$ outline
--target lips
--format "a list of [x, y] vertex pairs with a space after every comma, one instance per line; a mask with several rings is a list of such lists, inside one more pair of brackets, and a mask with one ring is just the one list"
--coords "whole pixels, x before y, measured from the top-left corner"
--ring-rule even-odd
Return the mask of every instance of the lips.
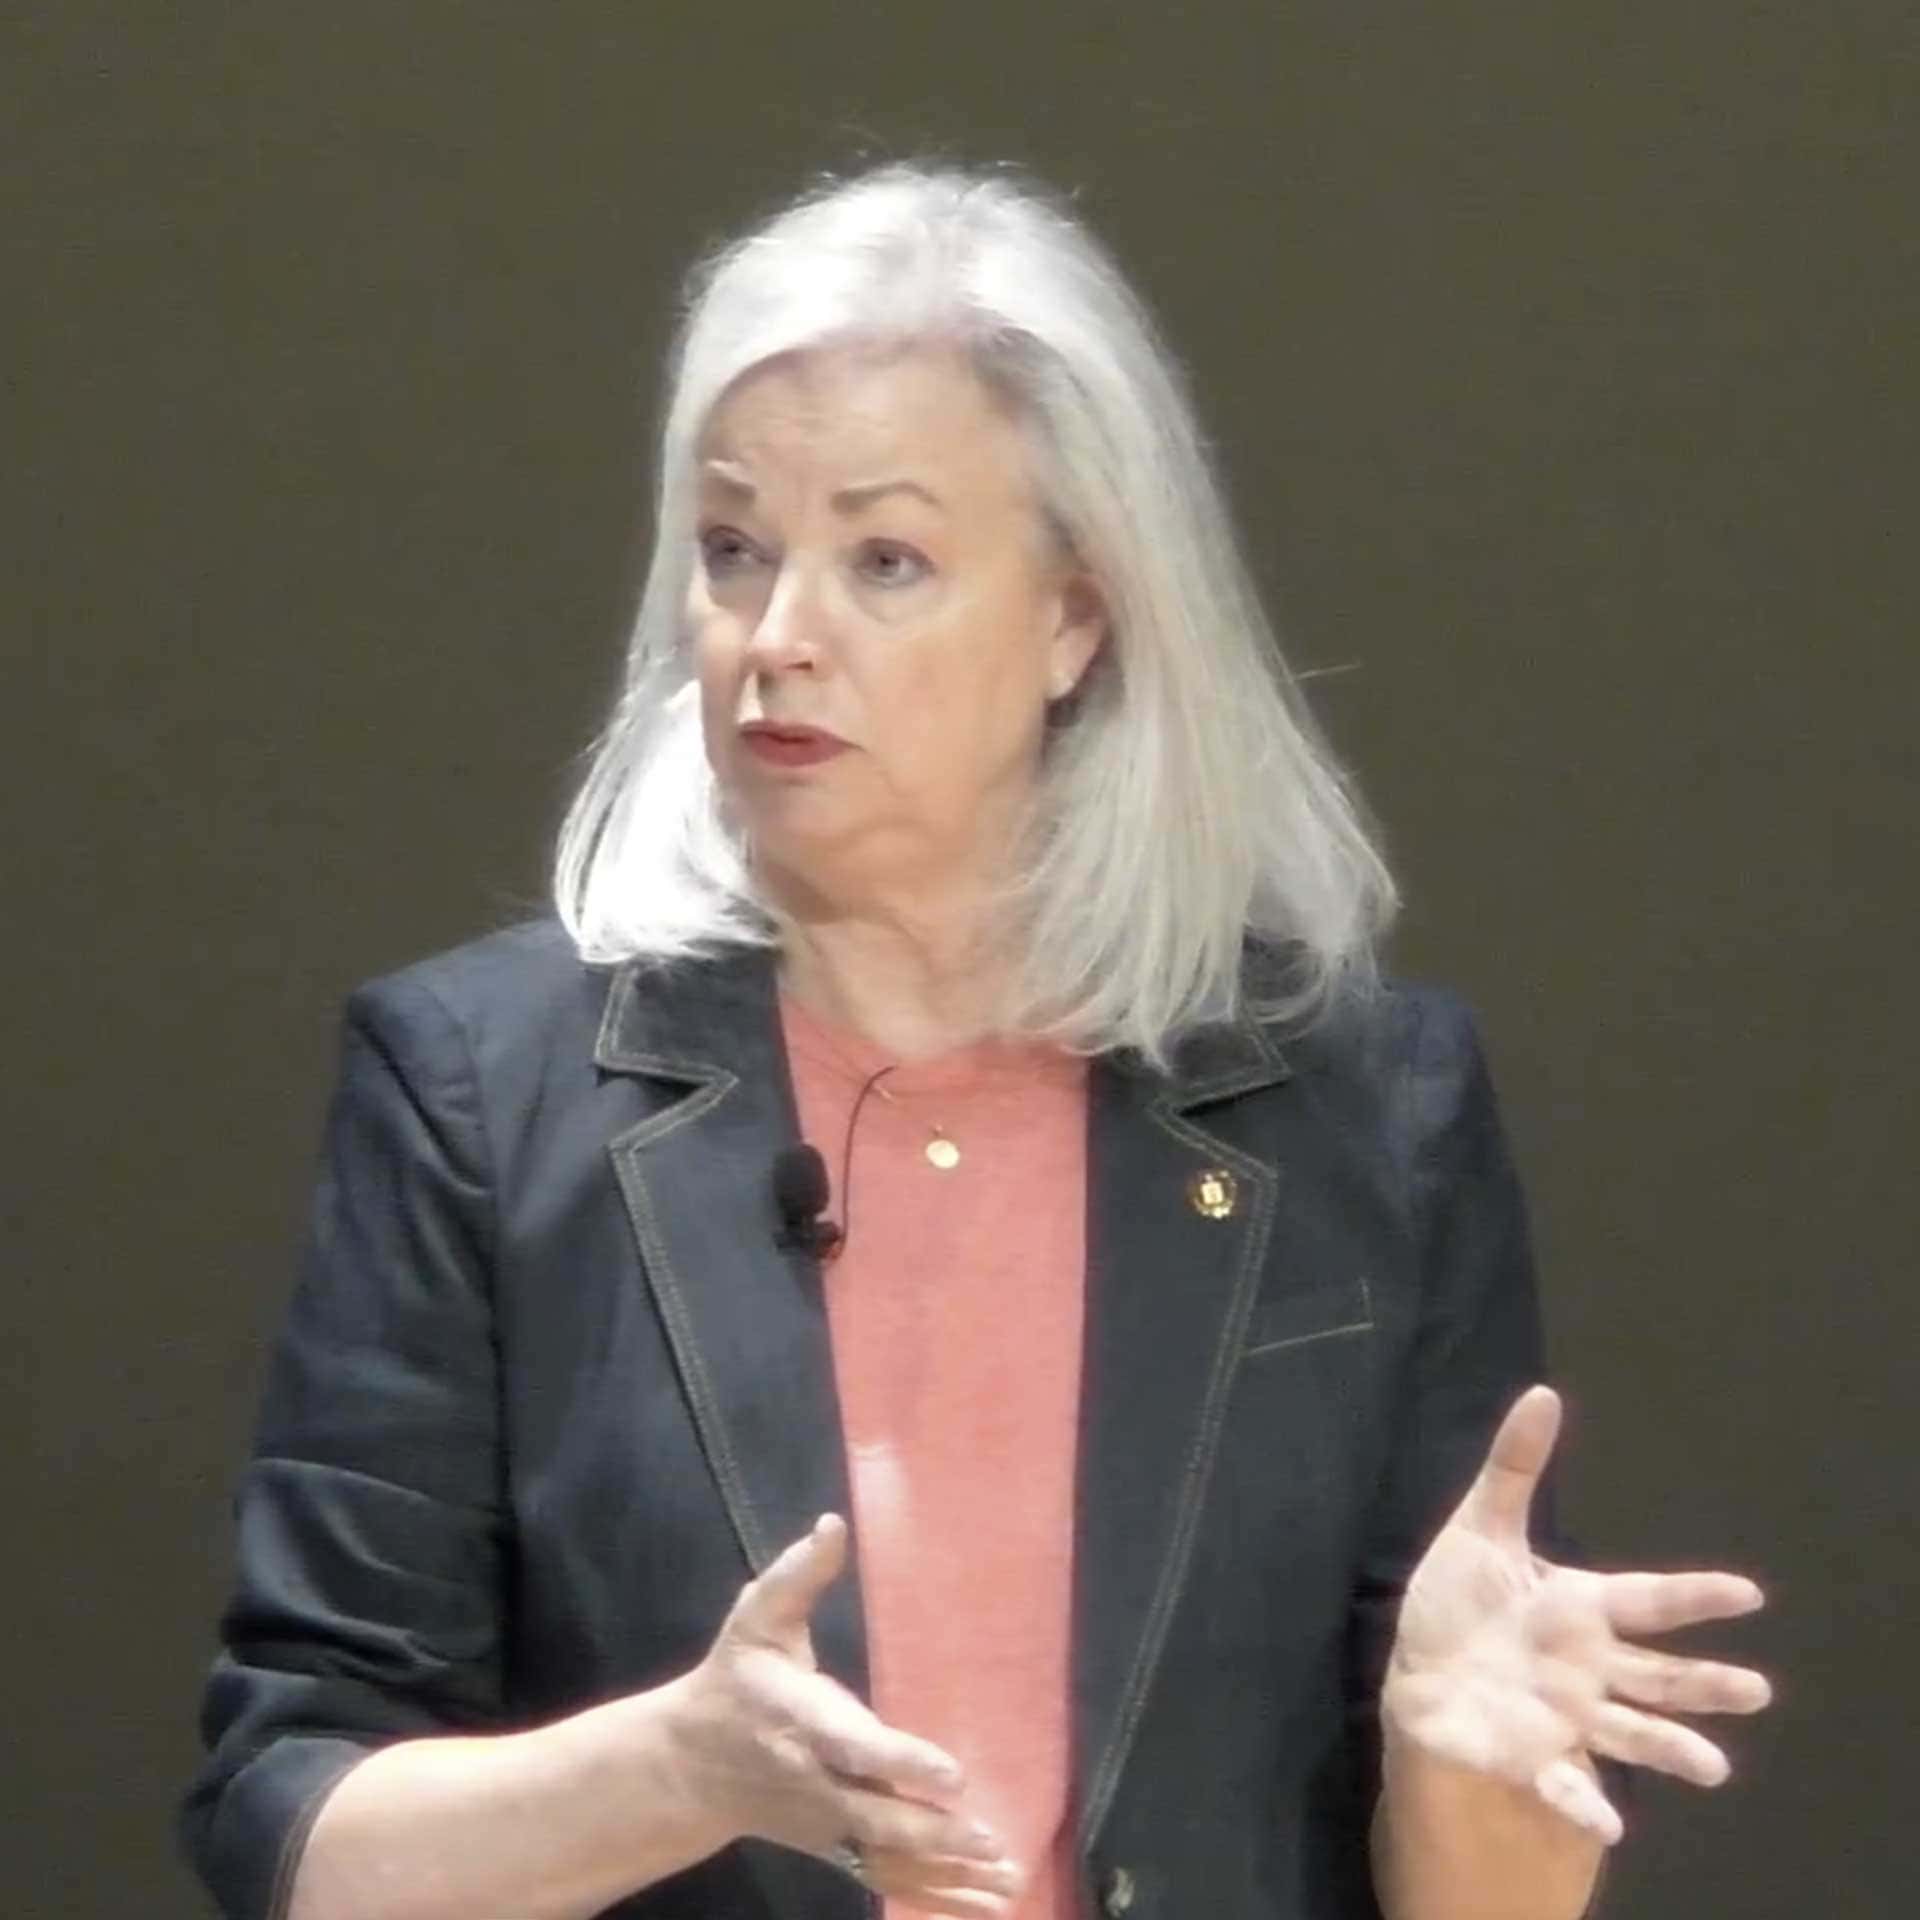
[[772, 765], [797, 766], [815, 764], [834, 757], [847, 750], [849, 743], [821, 729], [760, 721], [748, 723], [739, 730], [742, 743], [757, 758]]

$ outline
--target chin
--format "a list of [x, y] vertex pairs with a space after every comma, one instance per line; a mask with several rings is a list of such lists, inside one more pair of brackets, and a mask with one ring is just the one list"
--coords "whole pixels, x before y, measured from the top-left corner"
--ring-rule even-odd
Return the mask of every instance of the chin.
[[858, 832], [837, 808], [825, 803], [815, 794], [790, 789], [735, 797], [728, 811], [749, 843], [783, 864], [844, 844]]

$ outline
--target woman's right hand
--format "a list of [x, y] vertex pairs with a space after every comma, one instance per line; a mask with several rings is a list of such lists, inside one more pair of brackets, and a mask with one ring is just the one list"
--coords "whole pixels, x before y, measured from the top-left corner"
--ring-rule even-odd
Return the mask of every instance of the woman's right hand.
[[828, 1514], [744, 1587], [701, 1665], [672, 1685], [675, 1767], [702, 1807], [730, 1837], [757, 1836], [831, 1860], [840, 1843], [854, 1842], [864, 1862], [863, 1880], [877, 1892], [931, 1914], [1001, 1920], [1021, 1879], [995, 1834], [964, 1811], [966, 1785], [959, 1764], [933, 1744], [887, 1726], [848, 1690], [818, 1670], [808, 1626], [812, 1609], [846, 1563], [847, 1532], [843, 1520]]

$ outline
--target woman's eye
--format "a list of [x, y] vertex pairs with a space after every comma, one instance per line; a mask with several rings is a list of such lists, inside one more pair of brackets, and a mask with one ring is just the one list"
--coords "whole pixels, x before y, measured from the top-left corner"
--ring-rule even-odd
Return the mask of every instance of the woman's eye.
[[723, 527], [707, 530], [699, 538], [704, 563], [709, 573], [715, 575], [730, 573], [751, 562], [755, 554], [750, 543], [734, 529]]
[[910, 547], [891, 542], [875, 541], [867, 544], [861, 555], [861, 570], [880, 584], [888, 586], [914, 584], [930, 570], [926, 559]]

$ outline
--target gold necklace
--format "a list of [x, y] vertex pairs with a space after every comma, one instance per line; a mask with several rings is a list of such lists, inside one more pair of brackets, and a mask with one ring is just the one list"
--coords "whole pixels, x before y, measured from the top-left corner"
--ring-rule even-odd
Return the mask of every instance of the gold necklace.
[[[882, 1083], [885, 1076], [898, 1070], [898, 1062], [871, 1072], [857, 1066], [843, 1053], [819, 1020], [809, 1017], [810, 1037], [819, 1049], [831, 1055], [831, 1063], [860, 1086], [849, 1122], [849, 1142], [853, 1123], [868, 1093], [876, 1092], [889, 1104], [899, 1108], [901, 1099]], [[961, 1165], [962, 1155], [959, 1146], [939, 1123], [920, 1122], [928, 1128], [928, 1138], [922, 1149], [924, 1158], [938, 1171], [949, 1172]]]
[[[962, 1156], [957, 1144], [938, 1123], [921, 1122], [928, 1126], [929, 1138], [923, 1148], [923, 1154], [930, 1165], [942, 1172], [951, 1171], [960, 1164]], [[876, 1080], [873, 1088], [890, 1104], [898, 1107], [901, 1103], [898, 1096]], [[886, 1074], [895, 1071], [894, 1066], [880, 1070]]]
[[[890, 1074], [899, 1071], [899, 1062], [869, 1072], [845, 1056], [823, 1021], [808, 1013], [804, 1007], [800, 1011], [806, 1018], [806, 1035], [818, 1052], [826, 1052], [832, 1065], [861, 1087], [852, 1104], [852, 1114], [847, 1119], [847, 1142], [852, 1145], [852, 1128], [869, 1093], [874, 1091], [890, 1106], [900, 1106], [900, 1095], [880, 1083]], [[928, 1165], [940, 1173], [949, 1173], [960, 1164], [960, 1143], [937, 1121], [921, 1121], [927, 1131], [927, 1144], [919, 1149]]]

